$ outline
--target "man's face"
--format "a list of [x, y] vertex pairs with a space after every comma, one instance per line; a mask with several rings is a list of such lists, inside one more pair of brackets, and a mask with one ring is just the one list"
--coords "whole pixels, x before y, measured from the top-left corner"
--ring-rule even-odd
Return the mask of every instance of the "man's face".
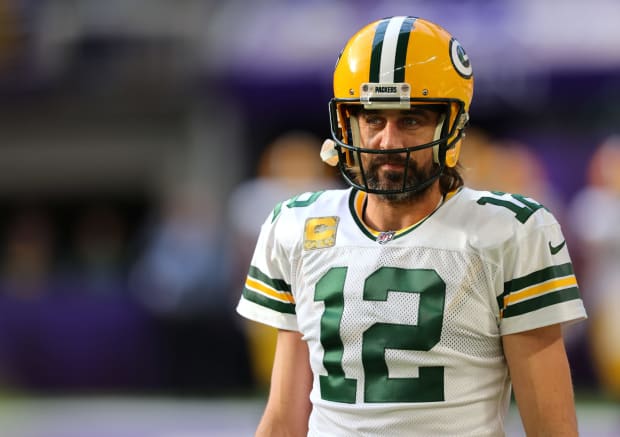
[[[358, 119], [360, 130], [361, 147], [376, 150], [390, 150], [418, 146], [433, 141], [440, 114], [423, 106], [417, 106], [407, 110], [362, 110], [358, 115]], [[433, 163], [433, 149], [429, 147], [411, 153], [408, 161], [405, 153], [399, 154], [379, 154], [363, 153], [361, 158], [364, 168], [369, 188], [384, 190], [400, 190], [404, 185], [408, 187], [419, 185], [432, 177], [436, 169], [437, 165]], [[430, 187], [418, 192], [409, 192], [383, 196], [394, 201], [406, 201], [421, 197]], [[405, 169], [407, 169], [405, 182]]]

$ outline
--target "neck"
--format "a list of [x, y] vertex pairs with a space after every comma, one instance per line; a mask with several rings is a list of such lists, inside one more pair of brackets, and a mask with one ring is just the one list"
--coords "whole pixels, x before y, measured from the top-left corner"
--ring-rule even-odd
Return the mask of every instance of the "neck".
[[433, 212], [440, 204], [442, 196], [436, 183], [429, 189], [422, 196], [413, 200], [402, 202], [395, 202], [376, 194], [367, 194], [366, 203], [363, 215], [363, 219], [366, 224], [377, 231], [395, 231], [409, 227], [422, 220]]

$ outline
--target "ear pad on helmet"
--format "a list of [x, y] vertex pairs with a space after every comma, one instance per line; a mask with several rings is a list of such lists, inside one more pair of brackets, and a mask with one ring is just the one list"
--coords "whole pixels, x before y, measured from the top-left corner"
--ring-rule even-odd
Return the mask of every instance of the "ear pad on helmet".
[[446, 150], [446, 157], [445, 159], [447, 167], [456, 167], [460, 153], [462, 143], [462, 139], [465, 135], [463, 131], [468, 123], [469, 117], [468, 113], [464, 112], [459, 117], [456, 128], [458, 133], [457, 134], [457, 138], [453, 144]]
[[[351, 129], [351, 137], [352, 145], [356, 147], [361, 147], [361, 138], [359, 124], [358, 120], [356, 116], [350, 116], [349, 121]], [[357, 153], [347, 152], [353, 155], [352, 159], [349, 157], [352, 166], [359, 166], [358, 155]]]
[[[433, 141], [435, 141], [441, 138], [442, 134], [443, 127], [445, 120], [446, 116], [445, 114], [441, 114], [436, 126], [434, 134]], [[433, 147], [433, 158], [435, 163], [439, 164], [439, 149], [440, 145], [438, 144], [434, 146]]]
[[445, 160], [447, 168], [448, 167], [455, 167], [458, 161], [458, 157], [459, 157], [462, 140], [459, 139], [451, 148], [446, 151], [446, 156]]

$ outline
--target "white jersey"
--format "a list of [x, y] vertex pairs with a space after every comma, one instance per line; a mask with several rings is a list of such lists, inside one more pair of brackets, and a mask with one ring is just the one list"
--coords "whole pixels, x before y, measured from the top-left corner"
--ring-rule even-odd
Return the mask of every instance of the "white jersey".
[[504, 436], [503, 421], [510, 402], [511, 385], [500, 336], [586, 317], [562, 231], [554, 217], [541, 204], [522, 196], [461, 188], [420, 224], [394, 232], [375, 232], [361, 221], [365, 193], [353, 189], [306, 193], [277, 206], [264, 223], [237, 311], [244, 317], [282, 329], [300, 331], [308, 345], [314, 381], [311, 396], [313, 407], [309, 422], [309, 436]]

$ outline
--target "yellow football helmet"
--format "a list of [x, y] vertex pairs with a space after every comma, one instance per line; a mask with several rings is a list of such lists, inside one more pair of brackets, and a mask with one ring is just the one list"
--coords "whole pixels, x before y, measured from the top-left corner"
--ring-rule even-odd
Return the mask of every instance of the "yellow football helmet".
[[[453, 167], [457, 164], [464, 129], [468, 121], [468, 113], [473, 93], [473, 72], [469, 59], [460, 43], [445, 30], [436, 24], [420, 18], [405, 16], [396, 16], [379, 20], [365, 26], [350, 39], [341, 53], [336, 64], [333, 81], [334, 95], [329, 104], [333, 147], [338, 155], [338, 165], [343, 176], [350, 185], [367, 192], [387, 194], [422, 190], [440, 177], [446, 166]], [[382, 151], [360, 148], [359, 129], [355, 115], [360, 107], [367, 109], [408, 109], [413, 105], [441, 105], [442, 111], [433, 142], [417, 146]], [[406, 154], [408, 160], [412, 151], [433, 147], [437, 170], [429, 180], [408, 187], [405, 180], [401, 190], [376, 190], [368, 187], [361, 157], [362, 153]]]

